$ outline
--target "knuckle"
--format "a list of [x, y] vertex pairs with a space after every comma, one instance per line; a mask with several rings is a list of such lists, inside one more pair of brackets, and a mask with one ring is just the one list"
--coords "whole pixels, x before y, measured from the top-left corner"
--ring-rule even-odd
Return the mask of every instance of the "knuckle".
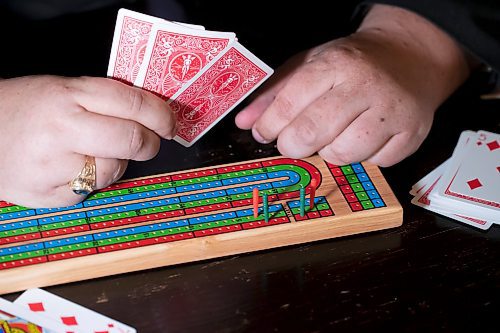
[[71, 79], [56, 78], [51, 84], [42, 85], [42, 88], [51, 100], [58, 102], [64, 99], [73, 98], [75, 97], [79, 90], [76, 88]]
[[358, 59], [363, 57], [364, 53], [361, 49], [361, 48], [354, 44], [349, 42], [345, 42], [348, 40], [344, 39], [343, 38], [342, 42], [336, 43], [336, 45], [334, 49], [337, 57], [342, 57], [352, 59]]
[[338, 40], [331, 45], [333, 46], [324, 49], [317, 53], [314, 60], [325, 64], [323, 65], [328, 66], [334, 63], [339, 64], [343, 68], [349, 68], [345, 65], [353, 66], [353, 63], [362, 63], [366, 61], [366, 56], [362, 50], [358, 47], [342, 40]]
[[344, 165], [355, 162], [351, 150], [342, 147], [334, 144], [331, 144], [324, 147], [319, 153], [322, 158], [328, 162], [338, 165]]
[[129, 141], [128, 150], [129, 159], [134, 157], [138, 155], [140, 153], [144, 146], [145, 142], [144, 138], [142, 134], [142, 130], [139, 124], [135, 123], [133, 123], [132, 127], [129, 133], [128, 143]]
[[291, 100], [288, 96], [282, 95], [277, 95], [274, 101], [272, 107], [276, 110], [276, 114], [278, 118], [285, 122], [290, 122], [294, 117], [294, 115], [292, 111], [293, 107], [293, 104]]
[[141, 111], [145, 102], [145, 97], [143, 93], [143, 92], [138, 89], [129, 89], [129, 93], [128, 97], [129, 103], [129, 108], [132, 113], [137, 113]]
[[333, 63], [337, 69], [344, 73], [345, 77], [347, 77], [352, 81], [358, 82], [358, 85], [365, 85], [384, 84], [384, 72], [380, 70], [379, 66], [377, 66], [371, 56], [359, 46], [348, 43], [340, 43], [330, 50], [328, 55], [329, 61], [327, 65], [332, 66]]
[[321, 132], [317, 125], [309, 118], [304, 117], [300, 122], [299, 126], [297, 126], [296, 131], [296, 135], [297, 141], [306, 146], [314, 146], [319, 140], [319, 136], [321, 136]]

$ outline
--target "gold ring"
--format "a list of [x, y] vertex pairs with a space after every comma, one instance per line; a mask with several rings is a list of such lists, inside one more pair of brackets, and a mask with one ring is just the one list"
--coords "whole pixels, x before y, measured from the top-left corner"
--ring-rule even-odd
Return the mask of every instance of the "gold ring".
[[86, 154], [85, 164], [83, 168], [77, 176], [76, 178], [69, 182], [69, 186], [74, 193], [80, 195], [87, 195], [93, 191], [94, 191], [96, 184], [96, 169], [95, 158], [92, 156], [87, 156]]

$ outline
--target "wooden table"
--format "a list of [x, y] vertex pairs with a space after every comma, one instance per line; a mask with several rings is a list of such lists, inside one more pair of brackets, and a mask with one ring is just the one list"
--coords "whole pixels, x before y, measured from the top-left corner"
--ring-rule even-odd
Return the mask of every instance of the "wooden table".
[[[497, 332], [500, 309], [500, 227], [494, 226], [488, 231], [481, 231], [412, 205], [408, 192], [414, 183], [450, 156], [461, 131], [466, 129], [500, 131], [499, 117], [500, 101], [480, 101], [473, 87], [466, 87], [445, 103], [438, 112], [430, 134], [418, 152], [399, 164], [382, 170], [404, 209], [403, 225], [397, 228], [295, 246], [149, 270], [44, 288], [51, 292], [135, 327], [140, 333], [157, 332], [319, 332], [348, 331], [371, 332], [377, 331], [400, 332]], [[274, 145], [261, 145], [254, 142], [249, 133], [238, 130], [233, 123], [234, 111], [193, 147], [186, 149], [175, 142], [164, 142], [160, 154], [151, 162], [131, 163], [126, 178], [207, 166], [277, 155]], [[68, 74], [102, 74], [104, 66], [89, 70], [90, 60], [76, 68], [69, 66]], [[1, 296], [13, 301], [20, 293]], [[102, 50], [106, 54], [110, 44], [103, 43]], [[242, 41], [247, 43], [252, 35], [243, 35]]]

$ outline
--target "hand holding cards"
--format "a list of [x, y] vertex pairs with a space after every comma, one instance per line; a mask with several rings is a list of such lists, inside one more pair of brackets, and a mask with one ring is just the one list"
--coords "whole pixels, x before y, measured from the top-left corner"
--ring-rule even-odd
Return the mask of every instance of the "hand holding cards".
[[411, 203], [481, 229], [487, 229], [493, 224], [500, 224], [500, 135], [485, 131], [463, 131], [451, 158], [446, 161], [414, 185], [410, 192], [414, 197]]
[[164, 97], [177, 117], [178, 131], [175, 140], [187, 147], [192, 145], [269, 77], [273, 73], [272, 69], [256, 57], [238, 42], [234, 33], [205, 30], [202, 26], [173, 22], [124, 9], [119, 10], [108, 69], [108, 76], [148, 90]]

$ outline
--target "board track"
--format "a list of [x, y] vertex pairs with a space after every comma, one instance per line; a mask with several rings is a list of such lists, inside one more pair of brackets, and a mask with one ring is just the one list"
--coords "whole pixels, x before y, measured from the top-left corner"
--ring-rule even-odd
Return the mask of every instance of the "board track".
[[[402, 222], [402, 208], [377, 166], [366, 163], [360, 163], [339, 167], [327, 163], [316, 155], [305, 159], [294, 159], [275, 157], [145, 177], [121, 181], [94, 193], [78, 205], [54, 209], [31, 209], [0, 201], [0, 294], [18, 291], [33, 287], [41, 287], [164, 266], [308, 242], [400, 226]], [[256, 186], [261, 194], [268, 193], [269, 220], [265, 222], [262, 210], [262, 195], [258, 218], [253, 216], [252, 191]], [[310, 181], [315, 177], [318, 183], [313, 209], [309, 209]], [[299, 195], [301, 186], [306, 190], [305, 212], [301, 215]]]

